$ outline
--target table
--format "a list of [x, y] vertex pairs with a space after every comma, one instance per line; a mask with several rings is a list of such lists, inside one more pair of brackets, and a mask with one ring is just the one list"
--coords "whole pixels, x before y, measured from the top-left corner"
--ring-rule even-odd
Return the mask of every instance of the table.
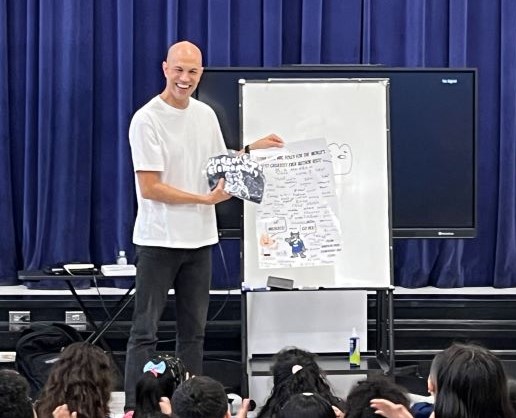
[[[49, 275], [40, 270], [23, 270], [18, 272], [18, 279], [22, 281], [55, 280], [64, 281], [85, 315], [87, 321], [91, 326], [94, 331], [89, 336], [86, 341], [95, 344], [112, 325], [120, 315], [134, 299], [134, 282], [124, 294], [117, 302], [112, 312], [102, 323], [99, 328], [95, 322], [90, 311], [76, 290], [73, 284], [74, 281], [95, 280], [104, 279], [108, 276], [103, 276], [102, 273], [87, 275]], [[109, 276], [110, 280], [115, 276]]]

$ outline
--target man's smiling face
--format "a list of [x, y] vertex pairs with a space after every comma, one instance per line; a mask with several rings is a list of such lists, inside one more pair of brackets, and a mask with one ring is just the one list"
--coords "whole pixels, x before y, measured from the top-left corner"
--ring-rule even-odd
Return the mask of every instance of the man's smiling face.
[[183, 109], [188, 106], [189, 98], [195, 90], [200, 80], [203, 71], [202, 62], [202, 56], [200, 50], [193, 44], [186, 42], [182, 42], [171, 47], [167, 57], [167, 61], [163, 62], [163, 70], [167, 83], [166, 87], [161, 97], [165, 101], [172, 106]]

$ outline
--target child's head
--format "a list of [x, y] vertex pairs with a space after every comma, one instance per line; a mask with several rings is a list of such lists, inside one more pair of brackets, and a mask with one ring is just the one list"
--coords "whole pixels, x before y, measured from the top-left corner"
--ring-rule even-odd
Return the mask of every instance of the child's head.
[[454, 344], [447, 349], [437, 354], [433, 360], [428, 381], [429, 391], [435, 395], [435, 416], [441, 418], [477, 418], [486, 417], [501, 418], [514, 417], [513, 412], [509, 399], [506, 374], [500, 361], [495, 355], [485, 348], [471, 344]]
[[329, 389], [329, 385], [323, 375], [323, 373], [316, 361], [316, 355], [302, 349], [291, 347], [282, 350], [276, 354], [272, 368], [273, 382], [275, 386], [282, 385], [286, 385], [293, 388], [299, 386], [303, 386], [293, 393], [312, 392], [317, 392], [319, 388]]
[[84, 416], [109, 416], [109, 403], [114, 382], [114, 378], [116, 371], [110, 359], [100, 347], [84, 342], [77, 342], [65, 347], [58, 360], [52, 367], [47, 380], [36, 405], [37, 415], [43, 417], [52, 416], [52, 412], [57, 406], [67, 403], [71, 411], [76, 411], [79, 417]]
[[158, 383], [161, 390], [161, 396], [171, 398], [176, 389], [186, 378], [186, 368], [180, 359], [175, 357], [164, 355], [159, 355], [150, 359], [145, 365], [143, 369], [144, 376], [154, 376]]
[[333, 394], [331, 389], [322, 371], [316, 361], [316, 355], [302, 349], [291, 347], [282, 350], [276, 354], [271, 371], [273, 376], [273, 389], [263, 408], [259, 412], [259, 417], [272, 416], [278, 413], [279, 411], [293, 395], [307, 392], [319, 394], [333, 405], [339, 401]]
[[159, 401], [161, 397], [166, 397], [170, 399], [176, 389], [186, 378], [186, 370], [182, 362], [177, 358], [169, 356], [156, 356], [149, 360], [145, 365], [143, 369], [143, 374], [138, 381], [136, 387], [136, 403], [134, 417], [137, 418], [153, 411], [160, 411]]
[[370, 400], [375, 399], [386, 399], [396, 404], [400, 404], [409, 409], [410, 405], [406, 390], [389, 379], [381, 376], [370, 377], [358, 382], [350, 391], [346, 399], [346, 406], [345, 414], [346, 418], [373, 418], [378, 416], [373, 408], [370, 407]]
[[196, 376], [184, 382], [178, 387], [173, 396], [172, 401], [174, 416], [181, 418], [220, 418], [229, 417], [228, 399], [222, 384], [212, 378], [205, 376]]
[[3, 369], [0, 372], [0, 416], [3, 418], [33, 418], [34, 414], [33, 410], [32, 403], [29, 397], [29, 386], [27, 380], [23, 377], [13, 370]]
[[306, 392], [308, 393], [295, 394], [291, 397], [279, 411], [277, 415], [278, 418], [335, 418], [335, 413], [330, 403], [319, 395], [320, 394]]

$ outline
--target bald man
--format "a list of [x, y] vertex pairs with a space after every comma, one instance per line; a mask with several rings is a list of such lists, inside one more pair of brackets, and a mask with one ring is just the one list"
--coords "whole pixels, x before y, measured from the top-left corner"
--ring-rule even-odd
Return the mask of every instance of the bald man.
[[[176, 354], [185, 364], [190, 374], [202, 375], [203, 347], [211, 278], [211, 247], [218, 239], [214, 205], [231, 197], [225, 192], [222, 178], [214, 190], [210, 190], [203, 171], [209, 157], [227, 153], [216, 114], [209, 106], [191, 97], [199, 82], [203, 71], [201, 50], [191, 42], [180, 42], [171, 46], [162, 67], [166, 83], [164, 90], [135, 113], [129, 128], [129, 136], [136, 179], [138, 210], [133, 236], [138, 258], [133, 322], [127, 348], [125, 374], [126, 410], [134, 409], [136, 382], [141, 375], [143, 367], [156, 351], [158, 323], [165, 307], [169, 289], [174, 288], [176, 299]], [[281, 147], [284, 141], [272, 134], [258, 140], [250, 145], [250, 149]]]

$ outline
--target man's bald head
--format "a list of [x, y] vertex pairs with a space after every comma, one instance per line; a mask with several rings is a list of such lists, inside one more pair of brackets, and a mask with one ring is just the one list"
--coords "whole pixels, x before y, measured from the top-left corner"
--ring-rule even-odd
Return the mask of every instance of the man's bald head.
[[191, 59], [198, 60], [199, 67], [202, 67], [202, 54], [200, 49], [194, 44], [190, 42], [186, 41], [182, 41], [174, 44], [169, 47], [166, 60], [169, 65], [175, 61], [182, 58], [187, 57]]
[[200, 80], [203, 71], [202, 62], [202, 54], [199, 48], [191, 42], [183, 41], [172, 45], [168, 50], [167, 59], [162, 64], [164, 75], [167, 81], [165, 89], [160, 96], [166, 102], [172, 106], [183, 109], [187, 107], [189, 102], [190, 97], [195, 90]]

